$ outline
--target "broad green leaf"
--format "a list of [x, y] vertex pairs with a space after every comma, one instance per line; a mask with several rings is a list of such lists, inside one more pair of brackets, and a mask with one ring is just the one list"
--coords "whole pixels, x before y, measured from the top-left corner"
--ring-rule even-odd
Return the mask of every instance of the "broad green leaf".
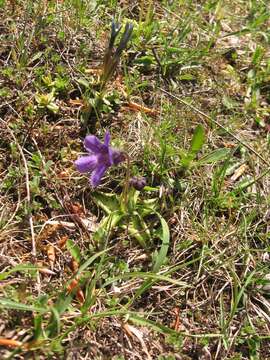
[[145, 222], [141, 216], [136, 212], [135, 211], [132, 215], [131, 222], [127, 225], [122, 226], [128, 231], [128, 233], [133, 237], [134, 237], [143, 248], [146, 248], [151, 236], [150, 232]]
[[205, 139], [205, 137], [204, 128], [199, 124], [195, 129], [191, 142], [190, 149], [187, 154], [187, 155], [183, 157], [181, 161], [181, 165], [185, 168], [188, 168], [190, 164], [194, 159], [198, 153], [201, 149], [204, 143]]
[[5, 272], [0, 274], [0, 281], [4, 280], [6, 278], [11, 274], [18, 271], [18, 272], [21, 271], [21, 272], [30, 270], [31, 271], [36, 271], [38, 270], [37, 266], [30, 264], [20, 264]]
[[240, 161], [236, 161], [232, 163], [231, 162], [229, 163], [228, 161], [228, 164], [225, 170], [224, 171], [224, 175], [226, 176], [230, 176], [244, 163]]
[[168, 225], [164, 218], [159, 214], [158, 214], [161, 224], [161, 230], [159, 234], [158, 234], [160, 238], [162, 241], [161, 247], [157, 255], [153, 268], [153, 272], [158, 272], [160, 268], [165, 261], [167, 254], [169, 246], [170, 240], [170, 234]]
[[81, 259], [80, 249], [79, 249], [78, 245], [77, 245], [72, 241], [74, 240], [68, 239], [66, 243], [67, 248], [71, 255], [77, 263], [80, 263]]
[[51, 103], [47, 105], [47, 108], [55, 114], [57, 114], [59, 111], [59, 106], [57, 105], [53, 102], [51, 102]]
[[44, 313], [48, 312], [48, 309], [30, 305], [25, 304], [21, 303], [8, 299], [4, 298], [0, 298], [0, 307], [5, 308], [18, 310], [25, 311], [29, 311], [33, 312]]
[[140, 208], [140, 213], [142, 216], [143, 218], [146, 214], [147, 215], [152, 212], [155, 212], [157, 208], [158, 204], [158, 198], [153, 198], [149, 199], [146, 199], [142, 201], [143, 205], [139, 206]]
[[190, 153], [191, 153], [195, 156], [201, 149], [205, 141], [205, 134], [203, 126], [199, 124], [195, 129], [191, 142], [191, 144]]
[[154, 57], [152, 56], [142, 56], [134, 60], [134, 63], [138, 64], [142, 64], [146, 66], [152, 65], [155, 61]]
[[179, 77], [177, 78], [181, 81], [189, 81], [196, 80], [195, 76], [193, 74], [187, 73], [185, 74], [177, 76]]
[[[132, 188], [131, 188], [128, 193], [128, 209], [129, 213], [131, 213], [135, 210], [136, 206], [139, 196], [140, 192]], [[125, 201], [125, 200], [123, 197], [123, 203], [122, 207], [124, 210], [125, 206], [123, 206]]]
[[42, 338], [43, 333], [42, 324], [42, 315], [39, 314], [34, 317], [34, 331], [33, 329], [34, 335], [34, 341], [36, 341]]
[[89, 88], [90, 87], [90, 83], [84, 78], [78, 78], [76, 79], [78, 83], [86, 88]]
[[41, 51], [40, 51], [36, 53], [31, 59], [28, 64], [29, 67], [32, 63], [33, 63], [38, 60], [43, 56], [44, 56], [43, 52]]
[[199, 159], [198, 164], [198, 165], [202, 165], [215, 163], [219, 161], [225, 160], [230, 152], [230, 149], [225, 148], [221, 148], [221, 149], [214, 150], [214, 151], [206, 155]]
[[260, 46], [257, 45], [257, 46], [253, 54], [252, 59], [252, 64], [255, 66], [259, 65], [263, 57], [264, 53], [264, 49]]
[[103, 193], [95, 192], [91, 195], [93, 195], [94, 199], [98, 206], [99, 206], [109, 215], [111, 212], [116, 211], [120, 209], [120, 205], [116, 195], [114, 194], [109, 194]]
[[235, 187], [235, 189], [239, 191], [239, 190], [243, 190], [250, 186], [250, 185], [254, 184], [254, 178], [253, 178], [250, 176], [246, 176], [238, 182]]
[[94, 240], [98, 241], [105, 240], [108, 235], [109, 237], [110, 232], [118, 225], [124, 216], [124, 215], [121, 211], [117, 211], [113, 213], [112, 213], [103, 219], [99, 227], [96, 231], [93, 236]]

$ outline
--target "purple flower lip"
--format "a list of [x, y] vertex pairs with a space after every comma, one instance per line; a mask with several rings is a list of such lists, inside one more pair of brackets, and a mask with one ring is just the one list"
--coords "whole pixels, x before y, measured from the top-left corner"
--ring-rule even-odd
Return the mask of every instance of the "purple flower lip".
[[94, 188], [100, 184], [101, 180], [108, 168], [114, 165], [117, 165], [125, 160], [126, 157], [124, 153], [111, 147], [110, 146], [110, 136], [109, 131], [107, 131], [104, 138], [104, 143], [101, 142], [97, 137], [93, 135], [87, 135], [84, 141], [84, 146], [87, 151], [89, 155], [78, 158], [75, 162], [75, 165], [78, 171], [82, 173], [91, 173], [90, 182]]

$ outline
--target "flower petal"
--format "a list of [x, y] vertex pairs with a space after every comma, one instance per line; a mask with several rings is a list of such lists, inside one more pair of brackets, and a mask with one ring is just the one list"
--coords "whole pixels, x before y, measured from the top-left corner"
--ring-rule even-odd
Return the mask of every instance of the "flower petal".
[[125, 160], [126, 158], [125, 154], [121, 151], [111, 148], [109, 148], [109, 157], [110, 165], [117, 165]]
[[99, 185], [104, 174], [108, 167], [105, 165], [99, 165], [94, 171], [91, 176], [90, 181], [93, 187], [95, 187]]
[[104, 144], [107, 148], [109, 146], [110, 140], [110, 134], [108, 130], [107, 130], [105, 134], [104, 140]]
[[114, 149], [113, 149], [109, 147], [108, 150], [108, 156], [109, 162], [111, 166], [114, 164]]
[[87, 151], [95, 153], [102, 152], [105, 150], [106, 150], [106, 146], [104, 146], [101, 142], [96, 136], [92, 135], [87, 135], [84, 141], [84, 145]]
[[96, 155], [89, 155], [91, 156], [87, 156], [81, 157], [75, 161], [75, 164], [78, 171], [82, 173], [86, 173], [94, 170], [97, 165], [97, 159]]

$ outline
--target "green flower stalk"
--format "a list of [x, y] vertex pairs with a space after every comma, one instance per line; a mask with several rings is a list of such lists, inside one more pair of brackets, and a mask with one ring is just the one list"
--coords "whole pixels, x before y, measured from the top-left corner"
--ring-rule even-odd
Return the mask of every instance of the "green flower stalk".
[[113, 21], [112, 23], [110, 40], [104, 57], [103, 66], [103, 72], [101, 80], [101, 91], [112, 76], [119, 62], [122, 53], [131, 37], [133, 29], [133, 25], [131, 23], [127, 23], [123, 34], [120, 40], [120, 42], [116, 50], [113, 55], [113, 48], [116, 38], [120, 31], [121, 26]]

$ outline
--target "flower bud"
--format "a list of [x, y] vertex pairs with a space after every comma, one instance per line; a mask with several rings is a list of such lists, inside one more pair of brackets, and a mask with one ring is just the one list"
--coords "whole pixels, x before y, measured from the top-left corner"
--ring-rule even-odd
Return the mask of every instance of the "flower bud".
[[143, 177], [133, 176], [135, 177], [132, 177], [129, 181], [130, 186], [131, 186], [137, 190], [139, 191], [143, 189], [146, 185], [146, 179]]

